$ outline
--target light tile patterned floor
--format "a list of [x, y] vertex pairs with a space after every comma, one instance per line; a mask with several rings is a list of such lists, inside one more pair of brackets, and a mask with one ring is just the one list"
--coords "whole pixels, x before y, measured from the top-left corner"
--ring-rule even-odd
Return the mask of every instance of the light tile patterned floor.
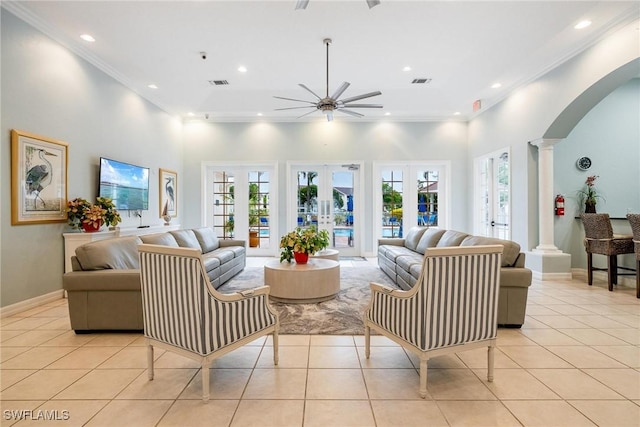
[[[70, 329], [65, 299], [0, 320], [1, 425], [176, 426], [404, 426], [640, 426], [640, 302], [629, 287], [608, 292], [603, 281], [589, 288], [584, 280], [535, 282], [530, 289], [526, 322], [522, 329], [499, 329], [494, 383], [486, 382], [486, 350], [480, 349], [432, 359], [429, 363], [428, 396], [424, 401], [418, 397], [417, 359], [383, 337], [373, 336], [371, 358], [364, 357], [362, 336], [281, 336], [280, 365], [273, 367], [271, 339], [261, 339], [218, 360], [211, 366], [211, 401], [204, 405], [200, 399], [201, 377], [198, 366], [188, 359], [156, 350], [156, 379], [147, 381], [145, 342], [139, 333], [75, 335]], [[45, 417], [69, 418], [60, 420], [27, 419], [17, 423], [19, 414], [28, 418]], [[360, 261], [341, 261], [342, 268], [356, 267]], [[262, 259], [249, 259], [248, 266], [260, 266]]]

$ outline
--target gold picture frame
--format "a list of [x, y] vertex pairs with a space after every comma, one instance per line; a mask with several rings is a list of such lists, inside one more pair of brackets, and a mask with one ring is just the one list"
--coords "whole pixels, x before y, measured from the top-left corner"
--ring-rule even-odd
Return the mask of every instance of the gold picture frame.
[[11, 130], [11, 204], [12, 208], [11, 219], [12, 225], [19, 225], [63, 222], [67, 222], [67, 188], [68, 144], [64, 142], [18, 130]]
[[177, 176], [177, 172], [160, 168], [159, 171], [159, 216], [162, 218], [167, 215], [171, 217], [177, 217], [178, 195]]

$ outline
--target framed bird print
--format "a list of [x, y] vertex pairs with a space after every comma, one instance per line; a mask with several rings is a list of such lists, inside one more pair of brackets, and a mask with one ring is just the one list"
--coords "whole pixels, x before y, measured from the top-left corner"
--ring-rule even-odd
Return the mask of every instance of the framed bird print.
[[12, 213], [11, 217], [12, 225], [63, 222], [67, 221], [67, 184], [68, 144], [60, 141], [17, 130], [11, 130], [11, 193]]
[[177, 173], [170, 170], [159, 168], [159, 210], [161, 218], [170, 217], [177, 217], [177, 204], [178, 200]]

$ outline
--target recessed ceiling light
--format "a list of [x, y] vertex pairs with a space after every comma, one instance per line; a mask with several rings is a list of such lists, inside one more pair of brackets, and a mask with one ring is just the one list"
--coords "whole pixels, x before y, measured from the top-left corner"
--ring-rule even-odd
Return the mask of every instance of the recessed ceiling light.
[[188, 112], [188, 116], [192, 117], [196, 115], [192, 112]]
[[407, 72], [412, 70], [413, 69], [409, 66], [404, 66], [406, 67], [403, 67], [402, 71]]
[[242, 73], [246, 73], [247, 72], [247, 68], [244, 66], [239, 66], [237, 70]]
[[88, 34], [83, 34], [79, 37], [85, 41], [90, 42], [95, 42], [95, 38]]
[[150, 84], [149, 83], [148, 88], [153, 89], [157, 89], [158, 87], [158, 86], [154, 84]]
[[574, 29], [583, 29], [591, 25], [593, 23], [589, 20], [583, 20], [574, 26]]
[[257, 112], [257, 116], [263, 116], [263, 113], [259, 112], [258, 114]]
[[490, 87], [496, 89], [501, 87], [502, 86], [501, 83], [495, 83]]
[[453, 115], [457, 115], [456, 116], [461, 114], [461, 113], [457, 111], [458, 112], [454, 112]]
[[392, 114], [389, 112], [385, 112], [384, 114], [385, 116], [389, 116]]

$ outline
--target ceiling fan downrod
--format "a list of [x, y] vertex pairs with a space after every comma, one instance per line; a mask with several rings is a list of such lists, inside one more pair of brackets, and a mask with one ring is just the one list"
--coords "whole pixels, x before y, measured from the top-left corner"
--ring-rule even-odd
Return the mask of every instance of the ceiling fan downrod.
[[328, 99], [329, 95], [329, 46], [332, 42], [333, 41], [329, 38], [324, 38], [323, 42], [326, 46], [326, 96]]

